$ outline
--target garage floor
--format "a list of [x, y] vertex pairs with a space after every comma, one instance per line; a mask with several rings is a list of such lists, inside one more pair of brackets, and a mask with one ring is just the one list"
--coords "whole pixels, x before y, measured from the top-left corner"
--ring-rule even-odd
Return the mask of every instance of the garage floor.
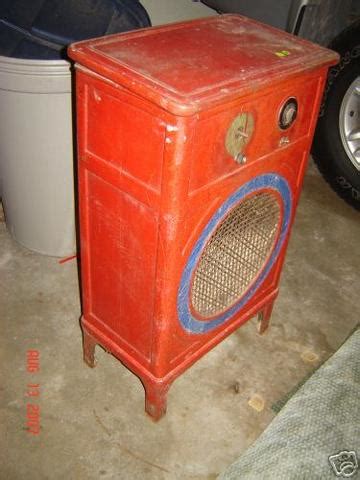
[[[281, 284], [280, 296], [274, 310], [271, 329], [263, 336], [257, 335], [254, 321], [249, 322], [206, 356], [176, 381], [170, 390], [167, 416], [156, 425], [143, 413], [144, 393], [140, 381], [111, 356], [97, 348], [98, 367], [91, 371], [83, 362], [79, 319], [80, 313], [78, 280], [75, 260], [62, 264], [56, 259], [33, 253], [15, 243], [9, 235], [4, 222], [0, 222], [0, 241], [1, 387], [0, 422], [2, 426], [0, 448], [0, 478], [12, 480], [23, 479], [80, 480], [119, 479], [170, 480], [174, 479], [197, 480], [213, 479], [257, 438], [275, 415], [273, 406], [339, 347], [359, 320], [360, 223], [358, 214], [336, 197], [320, 176], [314, 166], [310, 165], [291, 240]], [[169, 1], [147, 0], [142, 3], [156, 14], [156, 4], [164, 3], [160, 17], [153, 18], [153, 24], [171, 20], [171, 7], [176, 19], [212, 13], [199, 3], [183, 2], [184, 8], [177, 9], [178, 0]], [[26, 428], [26, 403], [39, 404], [41, 429], [39, 435], [31, 435]], [[31, 349], [39, 351], [39, 372], [29, 373], [26, 367], [26, 354]], [[28, 384], [39, 385], [30, 389], [39, 396], [27, 398]]]

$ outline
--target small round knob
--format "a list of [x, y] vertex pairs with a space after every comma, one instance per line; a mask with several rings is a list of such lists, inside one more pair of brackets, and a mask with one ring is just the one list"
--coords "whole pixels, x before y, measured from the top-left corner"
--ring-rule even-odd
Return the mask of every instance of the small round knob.
[[245, 164], [247, 160], [246, 156], [240, 153], [239, 153], [235, 156], [234, 160], [238, 163], [241, 164]]

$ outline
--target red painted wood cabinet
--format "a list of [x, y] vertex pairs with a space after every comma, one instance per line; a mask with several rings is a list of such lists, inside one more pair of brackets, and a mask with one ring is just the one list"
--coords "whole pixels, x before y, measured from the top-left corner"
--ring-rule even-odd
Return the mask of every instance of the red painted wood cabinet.
[[288, 239], [301, 187], [328, 67], [338, 59], [333, 52], [237, 15], [224, 16], [154, 28], [77, 43], [70, 47], [69, 54], [76, 62], [79, 203], [84, 355], [86, 362], [93, 367], [95, 345], [99, 344], [121, 361], [141, 379], [146, 392], [146, 411], [156, 420], [166, 412], [166, 394], [173, 380], [200, 357], [251, 317], [258, 315], [260, 333], [267, 327], [278, 285]]

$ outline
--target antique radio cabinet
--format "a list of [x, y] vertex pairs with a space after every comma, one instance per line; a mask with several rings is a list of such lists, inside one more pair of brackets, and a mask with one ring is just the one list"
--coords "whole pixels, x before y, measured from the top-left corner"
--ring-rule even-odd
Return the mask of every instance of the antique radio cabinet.
[[173, 380], [210, 349], [253, 316], [258, 315], [260, 333], [266, 329], [277, 293], [281, 270], [306, 167], [328, 67], [337, 61], [336, 53], [238, 15], [223, 16], [158, 27], [76, 43], [68, 51], [76, 63], [79, 201], [83, 340], [85, 361], [93, 367], [95, 345], [99, 344], [116, 357], [140, 378], [145, 388], [146, 410], [155, 420], [166, 412], [166, 394]]

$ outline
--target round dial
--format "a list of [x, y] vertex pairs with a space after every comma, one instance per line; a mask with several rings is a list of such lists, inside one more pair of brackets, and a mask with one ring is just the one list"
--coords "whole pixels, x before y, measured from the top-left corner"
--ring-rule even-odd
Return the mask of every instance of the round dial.
[[255, 124], [253, 114], [246, 112], [244, 112], [235, 117], [230, 126], [227, 132], [225, 141], [225, 145], [228, 152], [233, 158], [235, 158], [244, 151], [245, 146], [248, 144], [253, 134]]
[[281, 109], [279, 119], [279, 127], [283, 130], [288, 129], [294, 122], [297, 116], [298, 106], [298, 104], [295, 98], [289, 98], [284, 104]]

